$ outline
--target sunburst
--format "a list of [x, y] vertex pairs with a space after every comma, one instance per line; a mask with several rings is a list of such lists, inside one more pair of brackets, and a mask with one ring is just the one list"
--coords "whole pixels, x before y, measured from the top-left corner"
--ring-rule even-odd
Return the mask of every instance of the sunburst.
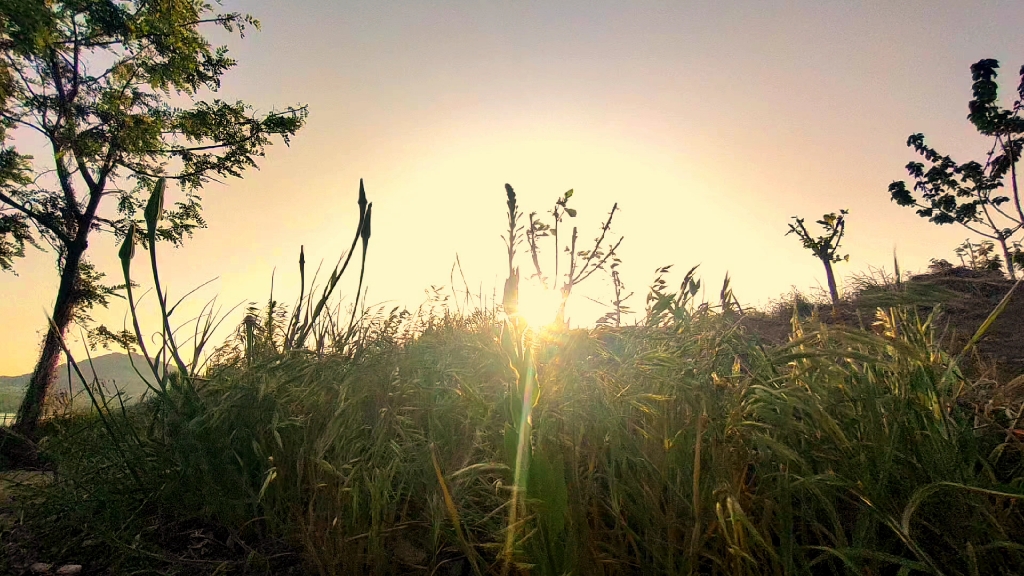
[[520, 285], [518, 307], [518, 313], [532, 329], [539, 330], [554, 323], [561, 301], [559, 294], [556, 290], [546, 288], [536, 281], [527, 281]]

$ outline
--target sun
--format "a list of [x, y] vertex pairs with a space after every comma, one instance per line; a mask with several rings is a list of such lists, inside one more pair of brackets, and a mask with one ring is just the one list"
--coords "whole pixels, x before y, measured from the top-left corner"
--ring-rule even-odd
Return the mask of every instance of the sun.
[[558, 291], [545, 288], [539, 282], [529, 281], [522, 284], [519, 290], [518, 313], [527, 323], [531, 327], [538, 330], [552, 324], [556, 317], [561, 301]]

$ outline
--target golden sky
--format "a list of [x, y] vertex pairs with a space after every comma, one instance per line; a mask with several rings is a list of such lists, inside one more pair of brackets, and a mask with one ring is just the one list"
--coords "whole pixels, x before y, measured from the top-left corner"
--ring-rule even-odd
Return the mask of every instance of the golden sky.
[[[446, 285], [457, 253], [471, 287], [489, 292], [504, 279], [502, 232], [505, 182], [514, 185], [524, 212], [549, 210], [556, 197], [572, 187], [581, 239], [591, 240], [614, 202], [620, 203], [613, 229], [624, 236], [621, 270], [639, 310], [655, 267], [675, 263], [675, 280], [696, 263], [713, 299], [727, 270], [741, 303], [760, 304], [796, 288], [810, 292], [825, 284], [820, 264], [786, 233], [788, 218], [850, 209], [844, 250], [852, 260], [836, 267], [839, 278], [891, 265], [894, 247], [904, 269], [923, 270], [931, 257], [948, 257], [967, 232], [950, 226], [939, 228], [891, 202], [886, 188], [915, 156], [904, 144], [909, 134], [922, 131], [934, 146], [962, 161], [981, 158], [986, 145], [966, 120], [971, 64], [985, 57], [1001, 60], [1001, 86], [1009, 93], [1024, 62], [1024, 3], [1013, 1], [595, 2], [366, 2], [226, 0], [224, 8], [252, 13], [264, 26], [242, 40], [224, 37], [239, 65], [225, 76], [221, 98], [247, 100], [261, 110], [308, 103], [309, 122], [288, 147], [273, 145], [257, 171], [203, 191], [207, 228], [180, 249], [162, 248], [162, 277], [174, 297], [216, 276], [198, 301], [217, 295], [223, 304], [266, 300], [275, 267], [277, 295], [289, 303], [297, 293], [296, 258], [301, 244], [310, 263], [333, 263], [352, 236], [359, 178], [363, 177], [375, 211], [367, 277], [370, 301], [418, 306], [431, 285]], [[28, 372], [34, 363], [57, 282], [52, 255], [32, 251], [13, 274], [0, 275], [0, 376]], [[573, 324], [590, 324], [602, 313], [581, 297], [607, 298], [611, 289], [597, 274], [574, 307]], [[89, 252], [94, 263], [116, 281], [120, 271], [112, 242], [93, 238]], [[96, 318], [120, 327], [125, 307], [118, 302]]]

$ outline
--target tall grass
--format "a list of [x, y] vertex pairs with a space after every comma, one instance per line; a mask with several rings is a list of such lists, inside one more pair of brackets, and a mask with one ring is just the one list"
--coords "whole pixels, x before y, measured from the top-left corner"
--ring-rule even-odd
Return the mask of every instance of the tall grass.
[[738, 327], [735, 317], [684, 301], [682, 307], [652, 312], [644, 326], [536, 334], [537, 397], [530, 444], [545, 470], [532, 469], [518, 526], [506, 525], [515, 480], [505, 441], [509, 384], [516, 376], [500, 343], [501, 325], [488, 316], [437, 318], [418, 338], [366, 347], [353, 357], [275, 356], [250, 365], [223, 366], [204, 386], [195, 404], [150, 404], [120, 421], [149, 427], [131, 456], [143, 484], [136, 486], [91, 420], [73, 422], [53, 443], [65, 477], [48, 503], [65, 502], [64, 516], [43, 515], [71, 552], [88, 539], [120, 543], [125, 557], [146, 564], [162, 554], [159, 539], [145, 525], [157, 516], [221, 527], [244, 543], [285, 542], [300, 551], [306, 566], [322, 574], [499, 573], [505, 568], [506, 531], [517, 530], [511, 570], [539, 574], [875, 574], [896, 573], [969, 574], [1005, 573], [1024, 564], [1024, 519], [1020, 511], [1021, 449], [1007, 416], [982, 421], [961, 399], [968, 387], [951, 358], [934, 345], [928, 320], [900, 311], [878, 315], [879, 334], [795, 322], [793, 339], [782, 347], [766, 348]]
[[633, 327], [532, 330], [487, 311], [404, 315], [393, 309], [353, 321], [336, 314], [346, 345], [335, 349], [282, 347], [271, 298], [264, 321], [242, 325], [237, 345], [200, 378], [194, 371], [161, 372], [160, 394], [135, 409], [102, 408], [103, 416], [54, 421], [47, 447], [59, 465], [59, 480], [26, 509], [26, 522], [51, 560], [87, 561], [110, 572], [281, 573], [288, 569], [324, 574], [779, 574], [904, 574], [969, 575], [1013, 573], [1024, 565], [1024, 527], [1019, 403], [981, 410], [970, 403], [973, 385], [936, 341], [931, 318], [897, 307], [878, 310], [871, 331], [831, 326], [794, 314], [789, 342], [773, 347], [745, 330], [735, 298], [726, 285], [719, 305], [697, 302], [699, 283], [691, 269], [677, 291], [661, 276], [651, 289], [645, 319]]

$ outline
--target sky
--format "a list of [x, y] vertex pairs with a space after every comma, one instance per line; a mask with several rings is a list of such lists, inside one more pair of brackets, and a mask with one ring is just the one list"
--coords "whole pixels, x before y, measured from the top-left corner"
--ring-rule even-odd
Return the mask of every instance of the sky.
[[[894, 249], [904, 270], [923, 271], [931, 258], [953, 259], [953, 248], [970, 235], [963, 228], [935, 226], [889, 200], [888, 183], [907, 178], [904, 165], [917, 157], [905, 146], [908, 135], [923, 131], [931, 144], [960, 161], [983, 158], [989, 144], [966, 121], [971, 64], [986, 57], [1001, 61], [1001, 86], [1010, 94], [1024, 59], [1024, 2], [1007, 1], [708, 1], [388, 2], [224, 0], [224, 10], [248, 12], [263, 22], [243, 39], [211, 31], [239, 63], [225, 75], [219, 98], [245, 100], [264, 112], [305, 103], [309, 121], [287, 147], [275, 144], [243, 178], [210, 185], [202, 193], [208, 226], [179, 249], [160, 247], [161, 277], [174, 298], [209, 280], [191, 301], [200, 305], [215, 295], [226, 310], [239, 303], [267, 301], [273, 277], [275, 297], [291, 303], [298, 292], [297, 256], [301, 244], [311, 269], [320, 261], [331, 266], [352, 240], [360, 177], [375, 210], [366, 274], [370, 302], [418, 307], [430, 286], [449, 287], [456, 255], [472, 291], [501, 289], [506, 272], [503, 232], [506, 181], [515, 188], [523, 211], [544, 214], [570, 188], [581, 240], [592, 240], [613, 204], [618, 206], [612, 230], [623, 237], [621, 274], [639, 311], [656, 268], [674, 263], [670, 284], [695, 264], [713, 300], [727, 272], [742, 304], [764, 305], [796, 289], [820, 291], [825, 282], [822, 267], [786, 229], [792, 215], [814, 220], [824, 213], [850, 209], [842, 251], [851, 261], [835, 266], [840, 281], [883, 268], [891, 272]], [[52, 255], [31, 250], [12, 273], [0, 274], [0, 376], [29, 372], [36, 360], [58, 280]], [[589, 325], [604, 311], [585, 297], [607, 300], [612, 293], [606, 275], [596, 274], [574, 295], [569, 314], [574, 325]], [[116, 247], [107, 237], [90, 241], [91, 260], [114, 281], [120, 276]], [[115, 300], [109, 310], [93, 313], [98, 322], [121, 328], [126, 306]], [[338, 286], [350, 302], [355, 276]], [[238, 324], [237, 309], [223, 326]]]

